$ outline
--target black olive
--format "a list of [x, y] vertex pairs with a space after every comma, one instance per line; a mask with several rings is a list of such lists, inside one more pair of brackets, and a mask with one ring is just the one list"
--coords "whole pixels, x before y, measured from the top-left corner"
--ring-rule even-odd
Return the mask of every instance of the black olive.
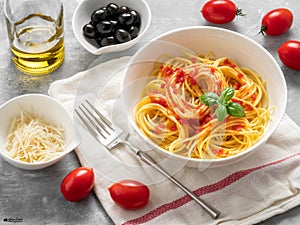
[[86, 38], [86, 41], [90, 43], [92, 45], [98, 48], [100, 47], [100, 44], [98, 43], [98, 39], [94, 39]]
[[101, 21], [106, 20], [109, 15], [108, 11], [107, 11], [106, 7], [102, 7], [98, 9], [93, 12], [91, 16], [91, 20], [93, 24], [96, 24], [100, 22]]
[[123, 6], [119, 7], [117, 3], [110, 3], [105, 6], [99, 8], [92, 13], [91, 18], [88, 24], [84, 25], [83, 30], [83, 34], [90, 43], [97, 47], [101, 47], [106, 46], [127, 42], [137, 37], [140, 31], [141, 22], [141, 18], [140, 14], [136, 11], [127, 6]]
[[110, 20], [109, 22], [111, 23], [113, 27], [112, 32], [116, 31], [115, 30], [120, 28], [120, 26], [119, 21], [115, 20]]
[[118, 19], [120, 23], [120, 24], [124, 25], [128, 25], [127, 26], [132, 24], [134, 19], [133, 15], [129, 13], [123, 13], [119, 15]]
[[111, 22], [107, 21], [100, 21], [96, 26], [98, 32], [102, 34], [107, 34], [112, 32], [113, 28], [113, 24]]
[[117, 40], [121, 43], [127, 42], [131, 40], [131, 36], [130, 35], [126, 30], [122, 29], [117, 29], [115, 33], [115, 36]]
[[97, 32], [96, 31], [95, 27], [91, 24], [86, 24], [85, 26], [84, 24], [83, 31], [84, 36], [85, 36], [91, 39], [95, 39], [96, 37]]
[[129, 13], [130, 12], [130, 8], [126, 6], [123, 6], [119, 7], [119, 12], [118, 13], [120, 14], [125, 13]]
[[100, 44], [100, 46], [104, 47], [106, 46], [113, 45], [117, 44], [117, 39], [116, 41], [115, 37], [111, 36], [106, 37], [102, 38], [99, 44]]
[[133, 15], [134, 21], [133, 19], [133, 24], [137, 25], [135, 26], [140, 26], [141, 22], [141, 20], [140, 16], [138, 12], [134, 10], [132, 10], [129, 12]]
[[137, 37], [139, 33], [139, 28], [135, 26], [131, 26], [128, 30], [129, 33], [131, 37], [131, 39], [133, 39]]
[[115, 17], [119, 11], [119, 6], [117, 4], [113, 3], [109, 3], [106, 7], [108, 12], [109, 12], [112, 17]]

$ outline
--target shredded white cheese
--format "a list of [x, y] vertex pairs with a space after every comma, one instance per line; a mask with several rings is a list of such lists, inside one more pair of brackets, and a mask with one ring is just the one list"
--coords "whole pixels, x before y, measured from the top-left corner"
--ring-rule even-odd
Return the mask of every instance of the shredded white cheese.
[[63, 129], [50, 124], [41, 118], [39, 118], [32, 113], [26, 112], [21, 110], [20, 115], [15, 116], [11, 123], [10, 129], [6, 141], [6, 148], [12, 158], [25, 162], [30, 163], [40, 162], [44, 162], [54, 158], [61, 154], [65, 146], [64, 135], [64, 131]]

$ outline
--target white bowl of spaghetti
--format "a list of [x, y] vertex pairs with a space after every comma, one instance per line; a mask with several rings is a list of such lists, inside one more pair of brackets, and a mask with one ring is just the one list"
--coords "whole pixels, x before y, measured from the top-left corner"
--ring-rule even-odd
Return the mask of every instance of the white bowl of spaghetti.
[[258, 44], [249, 38], [235, 32], [220, 28], [206, 27], [188, 27], [171, 31], [160, 36], [147, 44], [134, 55], [127, 68], [123, 82], [123, 92], [122, 99], [125, 111], [128, 116], [130, 125], [137, 134], [155, 150], [164, 156], [182, 160], [187, 166], [198, 167], [216, 167], [228, 165], [247, 157], [267, 141], [278, 125], [285, 111], [287, 99], [287, 89], [283, 73], [271, 54]]
[[1, 120], [0, 137], [0, 154], [6, 161], [15, 166], [22, 169], [32, 170], [36, 170], [48, 167], [56, 163], [77, 147], [80, 141], [75, 132], [71, 116], [63, 105], [53, 98], [49, 96], [41, 94], [25, 94], [12, 99], [0, 106], [0, 116]]

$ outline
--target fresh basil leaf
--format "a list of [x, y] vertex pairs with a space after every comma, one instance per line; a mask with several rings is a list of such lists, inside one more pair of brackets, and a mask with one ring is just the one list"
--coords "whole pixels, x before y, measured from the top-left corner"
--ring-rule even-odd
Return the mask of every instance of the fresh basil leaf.
[[229, 102], [227, 108], [227, 113], [232, 116], [237, 117], [239, 117], [240, 118], [245, 116], [244, 112], [244, 108], [238, 103], [234, 102]]
[[234, 95], [235, 90], [231, 87], [227, 87], [225, 88], [224, 88], [221, 94], [221, 99], [222, 103], [227, 103]]
[[227, 113], [228, 114], [232, 116], [241, 118], [245, 116], [244, 110], [242, 106], [238, 103], [234, 102], [228, 102], [234, 95], [235, 90], [231, 87], [227, 87], [223, 89], [220, 98], [216, 93], [212, 92], [208, 92], [200, 96], [200, 101], [204, 103], [206, 105], [211, 106], [218, 105], [218, 106], [215, 111], [216, 116], [219, 122], [223, 121], [226, 117]]
[[218, 104], [218, 102], [219, 98], [217, 94], [212, 92], [206, 92], [208, 93], [204, 93], [204, 94], [200, 96], [201, 103], [202, 101], [205, 105], [212, 106]]
[[215, 112], [216, 114], [216, 116], [219, 122], [220, 120], [220, 122], [223, 121], [226, 117], [227, 113], [226, 106], [222, 104], [218, 105], [218, 106]]

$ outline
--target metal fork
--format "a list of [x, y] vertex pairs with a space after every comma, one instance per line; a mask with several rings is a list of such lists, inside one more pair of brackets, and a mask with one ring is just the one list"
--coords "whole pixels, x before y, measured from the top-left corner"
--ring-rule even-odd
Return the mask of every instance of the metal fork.
[[78, 116], [88, 130], [95, 138], [98, 142], [107, 148], [110, 149], [121, 143], [129, 147], [141, 160], [150, 165], [184, 191], [188, 195], [200, 205], [212, 218], [216, 219], [220, 215], [219, 211], [198, 197], [192, 192], [177, 180], [173, 177], [165, 170], [160, 166], [147, 154], [134, 146], [126, 140], [128, 133], [118, 127], [114, 125], [102, 114], [86, 99], [86, 103], [82, 103], [75, 111]]

